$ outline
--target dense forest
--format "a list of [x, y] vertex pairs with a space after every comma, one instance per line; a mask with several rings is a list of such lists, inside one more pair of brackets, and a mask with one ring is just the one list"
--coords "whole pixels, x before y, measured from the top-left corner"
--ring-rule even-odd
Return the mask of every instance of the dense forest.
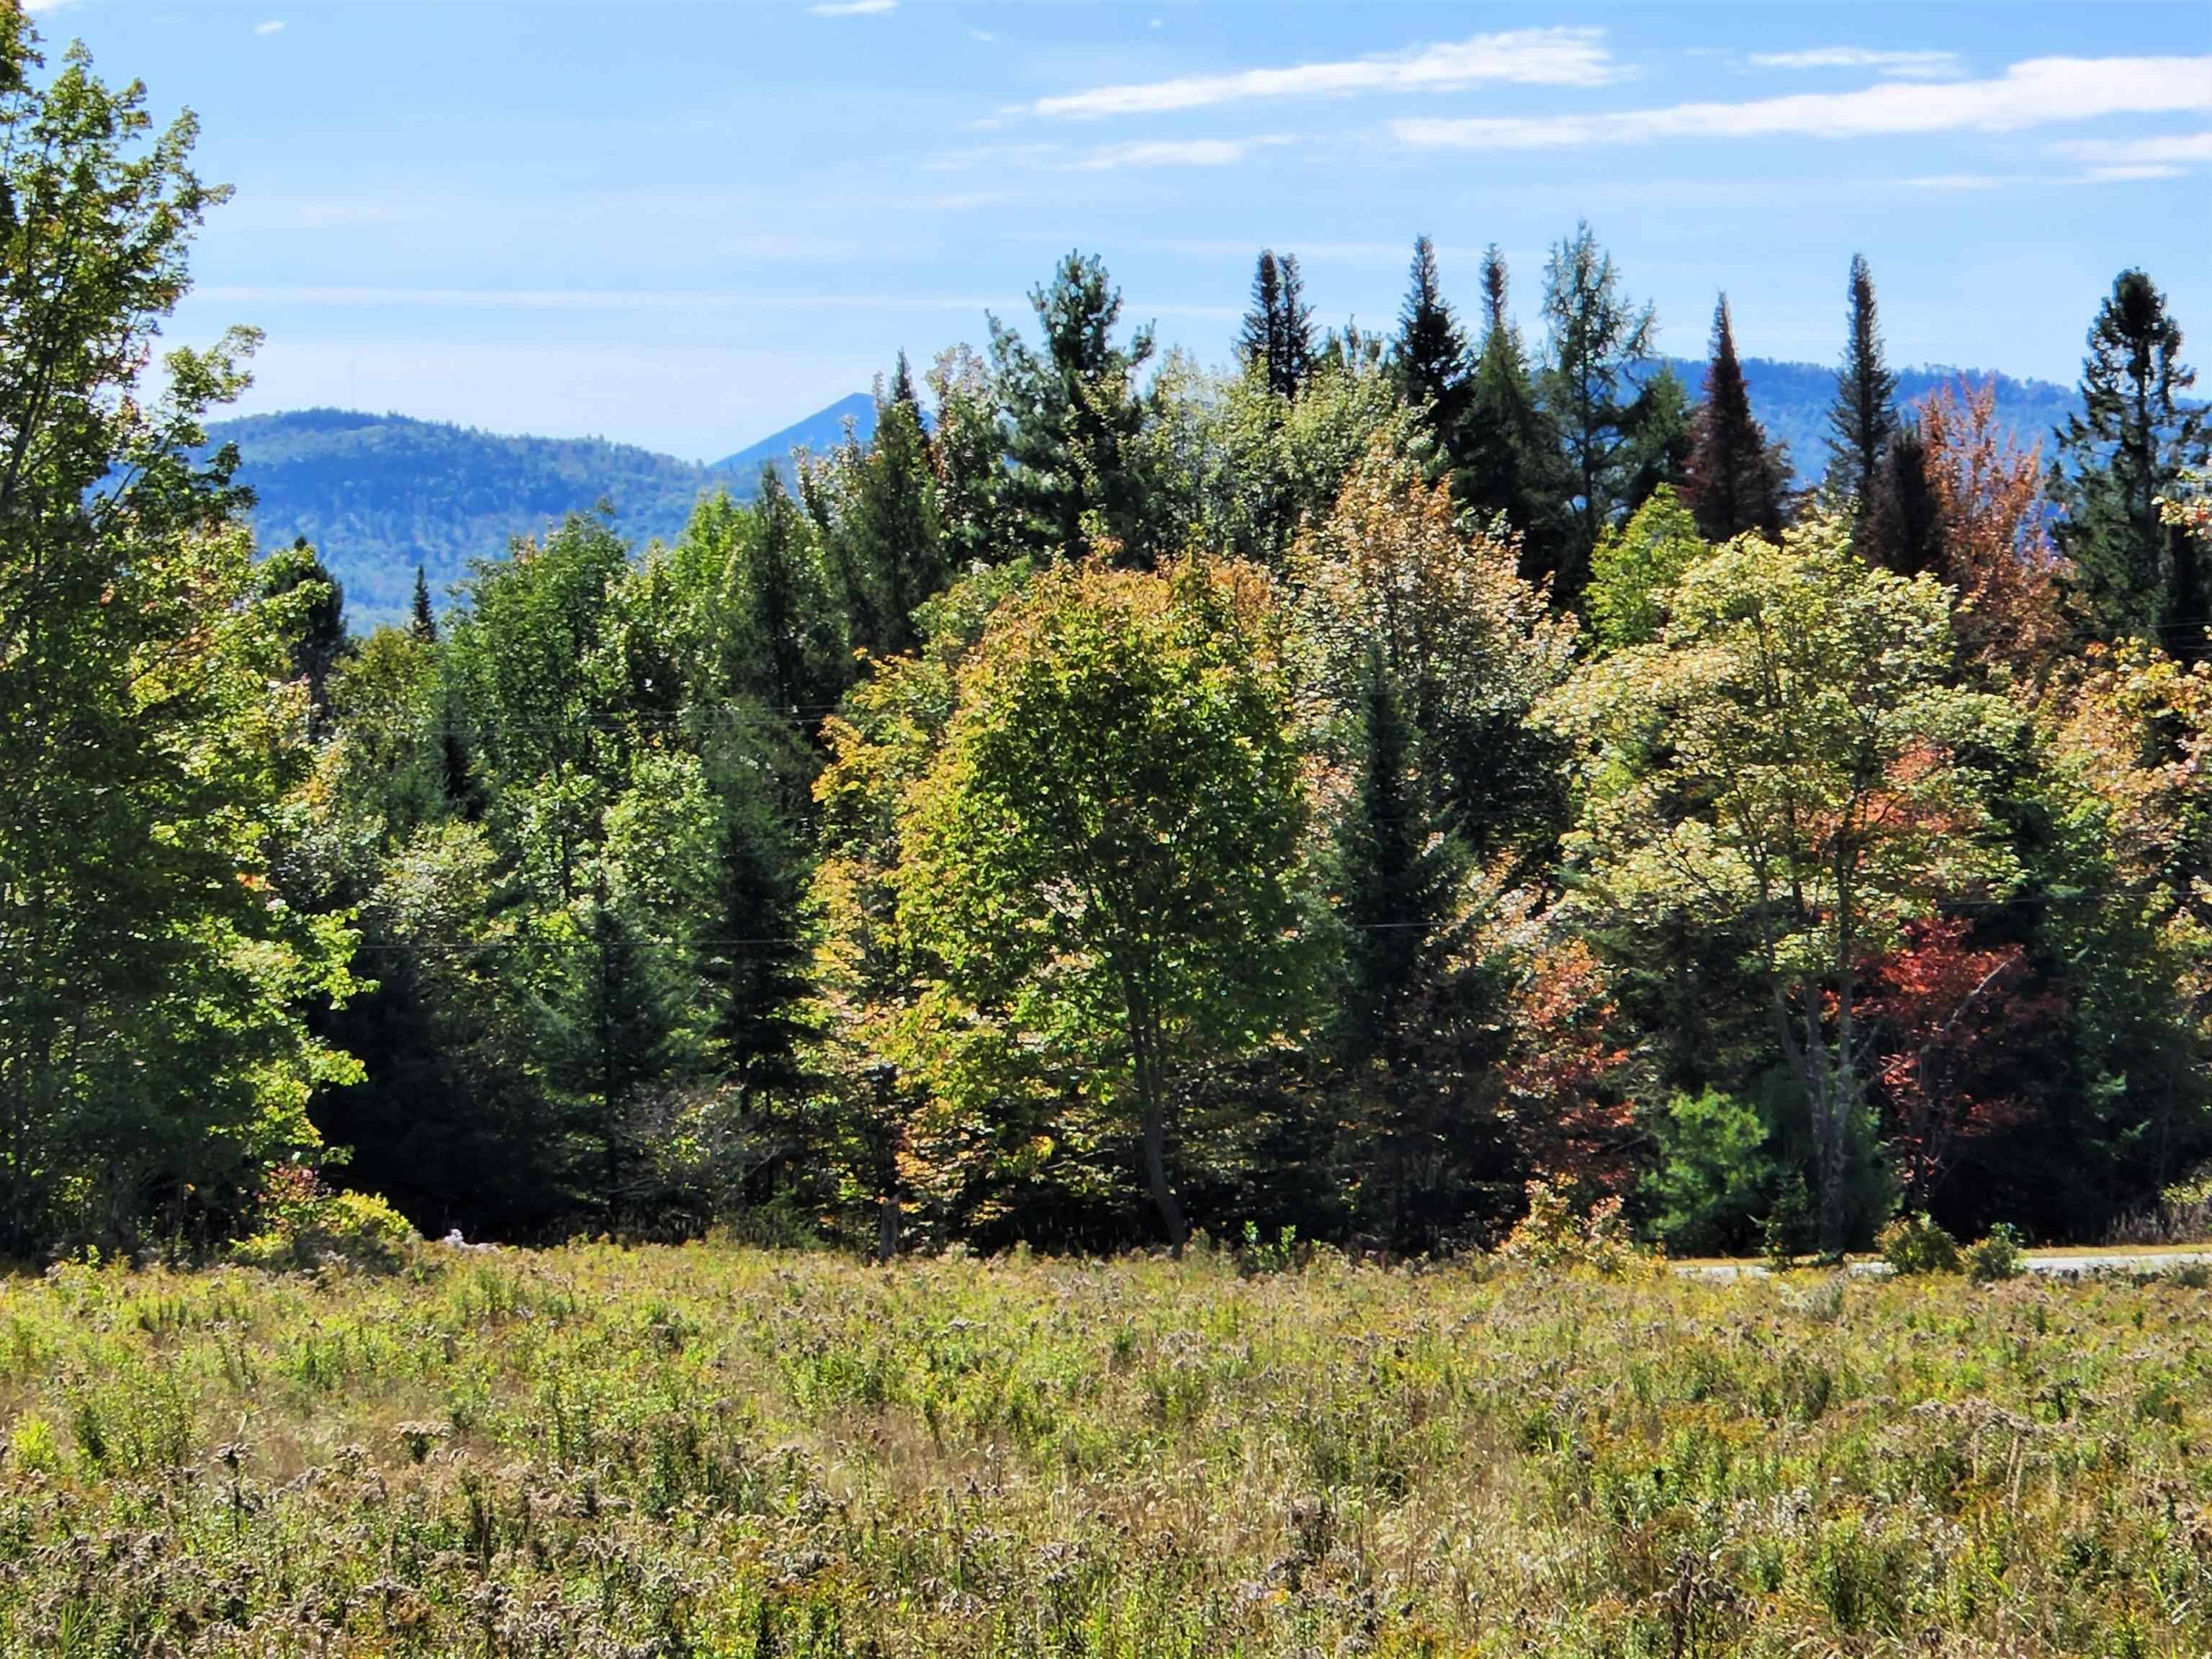
[[389, 1202], [422, 1231], [532, 1240], [580, 1232], [1091, 1250], [1258, 1230], [1406, 1254], [1490, 1243], [1531, 1200], [1608, 1205], [1676, 1251], [1858, 1246], [1897, 1211], [2082, 1240], [2151, 1206], [2212, 1152], [2212, 517], [2181, 330], [2150, 276], [2124, 270], [2090, 322], [2079, 410], [2046, 453], [2014, 441], [1974, 383], [1899, 398], [1865, 263], [1838, 271], [1839, 360], [1825, 455], [1790, 458], [1760, 424], [1720, 299], [1700, 384], [1650, 368], [1656, 320], [1586, 224], [1562, 239], [1531, 284], [1541, 332], [1524, 336], [1494, 252], [1462, 310], [1424, 239], [1393, 334], [1317, 328], [1293, 257], [1260, 252], [1236, 371], [1214, 375], [1132, 326], [1099, 260], [1072, 253], [984, 345], [889, 367], [872, 428], [640, 547], [592, 514], [476, 561], [450, 595], [418, 579], [408, 622], [350, 635], [326, 547], [254, 549], [234, 448], [204, 448], [206, 417], [243, 388], [251, 334], [146, 368], [216, 190], [191, 172], [190, 120], [163, 128], [74, 52], [48, 79], [22, 15], [0, 11], [0, 1253], [216, 1249], [286, 1205]]

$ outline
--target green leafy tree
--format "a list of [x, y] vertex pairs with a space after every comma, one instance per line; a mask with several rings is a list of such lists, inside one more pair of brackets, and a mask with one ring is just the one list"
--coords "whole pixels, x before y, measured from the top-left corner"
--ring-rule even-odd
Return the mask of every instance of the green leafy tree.
[[1564, 552], [1554, 592], [1561, 604], [1578, 603], [1590, 552], [1623, 498], [1622, 462], [1628, 441], [1624, 398], [1630, 369], [1650, 356], [1656, 319], [1650, 306], [1636, 307], [1621, 296], [1617, 270], [1585, 222], [1572, 237], [1556, 245], [1547, 264], [1544, 306], [1550, 334], [1542, 383], [1545, 404], [1560, 435], [1568, 471], [1572, 541]]
[[2136, 634], [2155, 639], [2184, 613], [2203, 606], [2202, 593], [2181, 592], [2175, 580], [2174, 555], [2182, 537], [2162, 521], [2157, 503], [2190, 466], [2203, 465], [2208, 451], [2203, 412], [2184, 408], [2179, 397], [2195, 385], [2196, 374], [2181, 362], [2184, 337], [2164, 295], [2142, 270], [2131, 269], [2119, 273], [2090, 331], [2080, 390], [2084, 409], [2064, 427], [2051, 477], [2051, 493], [2066, 510], [2056, 530], [2060, 549], [2073, 562], [2081, 594], [2094, 622], [2111, 635]]
[[1863, 514], [1876, 496], [1878, 474], [1886, 449], [1899, 426], [1894, 406], [1896, 379], [1887, 365], [1870, 269], [1863, 255], [1853, 254], [1849, 281], [1849, 331], [1844, 354], [1837, 375], [1837, 395], [1830, 413], [1828, 489], [1832, 497], [1853, 502], [1855, 514]]
[[1822, 1246], [1840, 1249], [1852, 1224], [1845, 1179], [1866, 1113], [1863, 963], [1896, 946], [1905, 924], [1949, 899], [2002, 894], [2014, 875], [1980, 761], [2019, 726], [2003, 701], [1954, 689], [1948, 595], [1929, 579], [1910, 581], [1869, 568], [1849, 550], [1847, 527], [1824, 518], [1776, 545], [1744, 537], [1690, 568], [1668, 599], [1668, 623], [1658, 641], [1620, 651], [1588, 666], [1539, 711], [1543, 720], [1576, 740], [1583, 754], [1580, 822], [1567, 841], [1577, 905], [1593, 924], [1626, 937], [1669, 915], [1753, 934], [1752, 957], [1776, 1042], [1805, 1106], [1813, 1145]]
[[929, 444], [902, 352], [890, 392], [878, 393], [875, 430], [867, 444], [848, 443], [827, 470], [823, 537], [831, 550], [830, 564], [841, 572], [852, 644], [878, 654], [903, 651], [914, 643], [913, 612], [922, 601], [941, 589], [947, 579], [945, 542]]
[[329, 724], [331, 676], [348, 650], [343, 587], [304, 538], [264, 560], [258, 572], [262, 596], [270, 601], [291, 600], [281, 609], [291, 619], [287, 644], [293, 676], [304, 685], [307, 696], [308, 733], [314, 739], [325, 735]]
[[1033, 349], [1016, 331], [991, 319], [992, 355], [1000, 404], [1008, 423], [1006, 450], [1013, 466], [1006, 488], [1022, 548], [1043, 556], [1076, 559], [1112, 541], [1122, 560], [1142, 565], [1154, 554], [1148, 532], [1149, 481], [1131, 464], [1147, 414], [1136, 377], [1155, 351], [1151, 327], [1137, 329], [1125, 346], [1114, 343], [1122, 302], [1099, 258], [1071, 252], [1061, 262], [1051, 283], [1030, 295], [1042, 334], [1042, 350]]
[[1006, 440], [997, 406], [997, 394], [988, 365], [964, 345], [941, 352], [927, 374], [936, 415], [930, 447], [944, 557], [949, 572], [957, 574], [981, 562], [997, 562], [1017, 556], [1020, 550], [1008, 488]]
[[349, 937], [336, 919], [307, 919], [280, 901], [267, 875], [271, 821], [307, 770], [301, 694], [271, 690], [290, 676], [287, 645], [302, 630], [308, 591], [269, 599], [258, 592], [228, 451], [200, 459], [204, 412], [240, 391], [251, 337], [234, 333], [212, 352], [170, 351], [158, 388], [139, 380], [163, 324], [187, 289], [187, 251], [206, 211], [224, 198], [192, 173], [191, 118], [155, 131], [139, 88], [110, 88], [76, 46], [43, 86], [36, 34], [19, 7], [0, 11], [0, 1254], [29, 1257], [76, 1241], [128, 1246], [155, 1230], [179, 1236], [236, 1220], [266, 1161], [314, 1150], [306, 1103], [315, 1087], [351, 1074], [352, 1062], [309, 1036], [304, 1006], [348, 995]]
[[1299, 850], [1306, 815], [1297, 751], [1288, 736], [1289, 698], [1263, 583], [1254, 573], [1182, 564], [1148, 576], [1085, 567], [1048, 573], [995, 617], [960, 676], [958, 705], [938, 757], [901, 806], [897, 888], [902, 924], [921, 952], [937, 1023], [988, 1022], [1052, 1062], [1076, 1064], [1080, 1091], [1137, 1131], [1146, 1186], [1168, 1242], [1179, 1250], [1189, 1231], [1173, 1170], [1176, 1102], [1193, 1068], [1261, 1049], [1304, 1017], [1308, 974], [1297, 939]]
[[1592, 634], [1602, 650], [1648, 644], [1657, 639], [1666, 619], [1668, 597], [1686, 572], [1713, 550], [1699, 535], [1693, 514], [1671, 488], [1662, 485], [1624, 526], [1607, 531], [1594, 555], [1592, 579], [1586, 598]]

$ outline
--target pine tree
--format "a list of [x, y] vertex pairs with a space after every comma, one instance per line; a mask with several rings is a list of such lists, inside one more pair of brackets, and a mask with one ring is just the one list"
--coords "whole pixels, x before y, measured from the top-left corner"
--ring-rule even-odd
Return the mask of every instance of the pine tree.
[[1884, 448], [1899, 424], [1893, 406], [1896, 379], [1887, 366], [1869, 266], [1863, 255], [1854, 254], [1850, 270], [1850, 334], [1837, 378], [1837, 398], [1828, 417], [1832, 433], [1827, 483], [1831, 494], [1850, 500], [1861, 515], [1873, 497]]
[[2195, 385], [2195, 373], [2180, 362], [2184, 337], [2160, 291], [2142, 271], [2130, 269], [2118, 275], [2092, 327], [2081, 387], [2084, 410], [2064, 428], [2051, 479], [2051, 493], [2066, 508], [2056, 532], [2061, 550], [2073, 561], [2080, 589], [2098, 625], [2112, 634], [2171, 635], [2185, 615], [2203, 605], [2200, 594], [2181, 592], [2174, 580], [2177, 530], [2161, 522], [2156, 499], [2172, 487], [2183, 468], [2202, 463], [2207, 452], [2203, 412], [2181, 410], [2177, 397]]
[[1863, 504], [1856, 544], [1869, 562], [1905, 576], [1941, 573], [1947, 564], [1940, 500], [1929, 474], [1927, 448], [1917, 422], [1905, 422], [1885, 442], [1869, 495]]
[[1427, 236], [1418, 237], [1392, 361], [1405, 399], [1416, 409], [1451, 465], [1456, 468], [1466, 461], [1466, 421], [1472, 386], [1472, 367], [1467, 338], [1442, 291], [1433, 245]]
[[1149, 326], [1136, 330], [1125, 347], [1112, 340], [1123, 306], [1099, 258], [1072, 252], [1063, 258], [1050, 285], [1033, 290], [1030, 298], [1043, 335], [1042, 354], [992, 317], [992, 350], [1000, 408], [1010, 425], [1006, 447], [1013, 468], [1005, 487], [1021, 538], [1030, 550], [1048, 558], [1079, 559], [1102, 535], [1117, 544], [1123, 562], [1148, 564], [1155, 552], [1146, 529], [1154, 498], [1136, 451], [1147, 414], [1135, 382], [1138, 372], [1154, 353], [1154, 337]]
[[1472, 376], [1465, 428], [1464, 462], [1455, 477], [1455, 494], [1478, 514], [1501, 514], [1522, 537], [1520, 574], [1532, 583], [1548, 580], [1556, 571], [1562, 529], [1557, 503], [1566, 493], [1561, 476], [1557, 434], [1536, 397], [1522, 340], [1508, 312], [1508, 272], [1501, 252], [1494, 244], [1486, 251], [1482, 277], [1485, 301], [1485, 331]]
[[1616, 515], [1623, 498], [1626, 411], [1621, 398], [1631, 368], [1650, 357], [1656, 319], [1650, 306], [1637, 307], [1621, 297], [1618, 270], [1586, 223], [1579, 223], [1574, 237], [1556, 246], [1547, 264], [1544, 306], [1550, 333], [1543, 386], [1546, 404], [1560, 434], [1566, 465], [1572, 524], [1554, 592], [1560, 604], [1577, 604], [1598, 536]]
[[919, 398], [906, 352], [902, 349], [896, 355], [896, 366], [887, 397], [888, 403], [904, 406], [920, 414]]
[[1272, 393], [1294, 399], [1312, 370], [1316, 351], [1310, 309], [1304, 301], [1301, 278], [1294, 255], [1276, 256], [1271, 248], [1260, 252], [1254, 281], [1252, 309], [1247, 313], [1238, 343], [1238, 355], [1248, 371], [1261, 375]]
[[1645, 379], [1623, 418], [1622, 512], [1632, 515], [1662, 487], [1680, 492], [1686, 489], [1695, 436], [1692, 410], [1686, 391], [1671, 367], [1663, 365]]
[[1753, 416], [1734, 340], [1728, 303], [1724, 294], [1717, 306], [1712, 334], [1712, 356], [1705, 386], [1705, 398], [1692, 419], [1692, 438], [1686, 491], [1703, 536], [1717, 544], [1749, 531], [1778, 538], [1784, 518], [1783, 495], [1788, 474], [1786, 462]]
[[875, 430], [867, 446], [849, 445], [834, 480], [837, 501], [826, 515], [832, 562], [845, 586], [852, 644], [880, 654], [907, 652], [917, 641], [912, 619], [914, 609], [944, 587], [949, 577], [930, 444], [902, 353], [890, 391], [878, 398]]
[[425, 567], [418, 563], [414, 585], [411, 610], [410, 631], [414, 638], [425, 643], [434, 643], [439, 636], [428, 584]]

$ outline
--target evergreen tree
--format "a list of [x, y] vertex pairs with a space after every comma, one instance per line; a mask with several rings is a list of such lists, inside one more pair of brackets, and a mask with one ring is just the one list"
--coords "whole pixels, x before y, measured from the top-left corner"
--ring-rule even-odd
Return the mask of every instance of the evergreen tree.
[[1869, 495], [1863, 503], [1855, 544], [1869, 562], [1905, 576], [1941, 573], [1947, 566], [1941, 502], [1929, 472], [1927, 447], [1917, 422], [1905, 422], [1886, 441]]
[[891, 391], [878, 399], [875, 432], [867, 446], [849, 446], [836, 474], [837, 505], [824, 514], [836, 563], [844, 579], [853, 644], [880, 654], [908, 651], [916, 641], [912, 617], [915, 607], [943, 587], [949, 578], [928, 440], [902, 353]]
[[2090, 330], [2081, 388], [2083, 409], [2063, 429], [2051, 477], [2051, 494], [2066, 509], [2056, 532], [2061, 550], [2074, 563], [2080, 590], [2098, 626], [2112, 634], [2172, 635], [2183, 617], [2203, 605], [2202, 595], [2178, 591], [2174, 558], [2179, 531], [2162, 523], [2156, 500], [2173, 487], [2183, 468], [2203, 463], [2207, 450], [2203, 412], [2183, 410], [2177, 398], [2195, 384], [2195, 373], [2180, 361], [2184, 337], [2161, 293], [2141, 270], [2120, 272]]
[[1455, 476], [1456, 494], [1479, 514], [1501, 514], [1522, 537], [1520, 574], [1533, 584], [1551, 578], [1556, 570], [1562, 527], [1559, 501], [1566, 494], [1559, 459], [1558, 437], [1537, 398], [1522, 338], [1508, 312], [1508, 272], [1501, 252], [1494, 244], [1486, 252], [1482, 275], [1486, 313], [1484, 334], [1473, 373], [1465, 428], [1465, 460]]
[[1547, 406], [1560, 435], [1568, 472], [1571, 537], [1563, 553], [1554, 594], [1562, 605], [1577, 602], [1598, 536], [1620, 510], [1625, 491], [1622, 463], [1627, 440], [1623, 391], [1632, 368], [1650, 357], [1656, 319], [1650, 306], [1636, 307], [1621, 296], [1618, 270], [1586, 223], [1579, 223], [1575, 236], [1555, 246], [1547, 264], [1544, 308], [1549, 325], [1547, 360], [1542, 382]]
[[1680, 492], [1686, 489], [1695, 439], [1693, 414], [1686, 390], [1670, 366], [1662, 365], [1645, 379], [1623, 418], [1622, 511], [1632, 515], [1663, 487]]
[[668, 1087], [679, 1053], [682, 986], [659, 945], [612, 890], [605, 871], [599, 870], [587, 895], [574, 907], [574, 938], [557, 969], [556, 994], [545, 1006], [544, 1051], [550, 1083], [569, 1104], [574, 1130], [594, 1147], [597, 1156], [578, 1163], [579, 1184], [598, 1208], [617, 1223], [635, 1218], [635, 1172], [645, 1151], [637, 1121], [649, 1092]]
[[991, 318], [992, 349], [1000, 404], [1010, 425], [1006, 447], [1013, 469], [1006, 483], [1018, 535], [1029, 550], [1048, 558], [1080, 558], [1102, 536], [1117, 544], [1124, 563], [1147, 564], [1155, 553], [1148, 529], [1152, 495], [1137, 451], [1147, 415], [1135, 378], [1155, 349], [1151, 327], [1138, 328], [1125, 347], [1113, 342], [1123, 304], [1099, 258], [1071, 252], [1061, 262], [1050, 285], [1033, 290], [1030, 298], [1043, 333], [1041, 355], [1013, 331]]
[[1463, 1217], [1472, 1170], [1491, 1147], [1468, 1121], [1471, 1083], [1457, 1005], [1470, 988], [1452, 961], [1465, 927], [1461, 889], [1470, 860], [1449, 830], [1419, 762], [1418, 730], [1377, 646], [1370, 645], [1361, 697], [1362, 750], [1357, 792], [1339, 837], [1340, 920], [1346, 933], [1346, 981], [1334, 1044], [1351, 1093], [1344, 1116], [1352, 1131], [1344, 1159], [1352, 1176], [1354, 1224], [1363, 1233], [1403, 1250], [1431, 1249], [1447, 1243]]
[[763, 466], [759, 493], [732, 551], [734, 623], [727, 643], [732, 654], [730, 684], [758, 696], [771, 708], [811, 725], [842, 688], [845, 652], [814, 526], [783, 487], [773, 466]]
[[417, 641], [433, 644], [439, 637], [424, 567], [419, 563], [416, 574], [411, 607], [410, 632]]
[[1717, 304], [1712, 334], [1712, 354], [1702, 401], [1692, 420], [1692, 438], [1686, 491], [1703, 536], [1716, 544], [1751, 531], [1774, 539], [1781, 531], [1788, 467], [1781, 450], [1767, 443], [1764, 430], [1753, 416], [1735, 343], [1725, 295]]
[[1426, 235], [1417, 238], [1405, 302], [1392, 355], [1393, 366], [1406, 400], [1417, 409], [1451, 466], [1464, 464], [1467, 416], [1472, 386], [1470, 351], [1465, 335], [1442, 291], [1433, 245]]
[[906, 352], [902, 349], [897, 354], [895, 368], [887, 396], [888, 402], [913, 410], [918, 418], [920, 414], [919, 398]]
[[1873, 498], [1884, 449], [1899, 423], [1893, 405], [1897, 381], [1887, 365], [1869, 267], [1863, 255], [1854, 254], [1850, 265], [1849, 332], [1844, 355], [1837, 375], [1837, 398], [1830, 413], [1828, 488], [1832, 495], [1854, 501], [1861, 515]]
[[1238, 343], [1238, 356], [1249, 372], [1260, 374], [1273, 394], [1293, 399], [1312, 371], [1316, 351], [1310, 310], [1303, 300], [1302, 283], [1295, 256], [1277, 257], [1271, 248], [1260, 252], [1254, 281], [1252, 309], [1246, 315]]

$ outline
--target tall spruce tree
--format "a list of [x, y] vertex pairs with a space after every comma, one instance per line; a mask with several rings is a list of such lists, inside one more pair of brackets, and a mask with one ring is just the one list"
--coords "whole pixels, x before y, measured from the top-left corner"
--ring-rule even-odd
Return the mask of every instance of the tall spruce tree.
[[1576, 604], [1587, 575], [1589, 557], [1602, 529], [1613, 520], [1623, 501], [1626, 414], [1623, 397], [1630, 369], [1650, 356], [1656, 322], [1651, 306], [1637, 307], [1621, 296], [1618, 270], [1584, 222], [1572, 237], [1556, 245], [1547, 263], [1544, 308], [1549, 326], [1547, 360], [1542, 380], [1545, 403], [1559, 431], [1570, 477], [1571, 538], [1563, 552], [1555, 593], [1562, 604]]
[[1509, 313], [1509, 273], [1500, 250], [1493, 244], [1486, 252], [1482, 274], [1485, 309], [1484, 334], [1473, 372], [1465, 427], [1464, 460], [1455, 478], [1457, 496], [1480, 514], [1501, 514], [1522, 537], [1520, 574], [1531, 583], [1549, 580], [1556, 572], [1563, 526], [1558, 501], [1565, 495], [1557, 434], [1536, 395], [1522, 339]]
[[945, 585], [949, 575], [929, 445], [904, 352], [900, 353], [890, 389], [878, 399], [876, 428], [869, 442], [850, 451], [832, 533], [840, 544], [836, 562], [851, 584], [866, 589], [866, 603], [852, 606], [854, 645], [880, 653], [903, 653], [917, 642], [912, 612]]
[[1468, 342], [1442, 290], [1433, 244], [1425, 234], [1417, 239], [1391, 362], [1406, 400], [1422, 413], [1422, 420], [1450, 465], [1456, 469], [1466, 462], [1466, 423], [1472, 388], [1472, 366]]
[[1893, 405], [1897, 380], [1887, 365], [1870, 270], [1863, 254], [1853, 254], [1849, 283], [1849, 336], [1837, 376], [1837, 397], [1830, 412], [1829, 465], [1826, 482], [1831, 495], [1853, 501], [1855, 514], [1861, 517], [1874, 497], [1884, 448], [1899, 424]]
[[279, 603], [293, 677], [305, 685], [308, 696], [308, 733], [318, 739], [326, 732], [330, 721], [329, 684], [331, 674], [345, 653], [348, 642], [343, 612], [343, 588], [303, 536], [267, 559], [258, 573], [264, 600]]
[[1012, 469], [1005, 488], [1024, 546], [1046, 558], [1081, 558], [1100, 536], [1112, 539], [1125, 563], [1148, 564], [1156, 552], [1147, 532], [1153, 500], [1138, 450], [1147, 413], [1137, 385], [1137, 374], [1154, 353], [1152, 328], [1138, 328], [1124, 346], [1114, 341], [1123, 303], [1098, 258], [1072, 252], [1062, 259], [1051, 283], [1030, 295], [1043, 336], [1040, 352], [994, 318], [989, 319], [998, 398], [1010, 429], [1006, 445]]
[[1680, 492], [1686, 489], [1695, 434], [1692, 405], [1686, 388], [1671, 367], [1664, 364], [1645, 377], [1623, 419], [1621, 512], [1632, 515], [1663, 486]]
[[1272, 393], [1293, 399], [1312, 371], [1316, 350], [1310, 308], [1304, 301], [1302, 282], [1295, 255], [1277, 256], [1271, 248], [1259, 254], [1254, 281], [1252, 308], [1246, 315], [1238, 343], [1238, 355], [1248, 371], [1261, 375]]
[[434, 643], [439, 635], [424, 565], [418, 562], [412, 596], [410, 630], [414, 639], [427, 643]]
[[1929, 472], [1927, 447], [1917, 420], [1902, 423], [1885, 443], [1869, 496], [1863, 503], [1855, 544], [1868, 561], [1906, 577], [1941, 572], [1947, 567], [1942, 505]]
[[[2163, 295], [2143, 271], [2132, 269], [2119, 273], [2090, 331], [2081, 386], [2083, 410], [2063, 428], [2051, 477], [2051, 492], [2066, 510], [2056, 530], [2059, 547], [2072, 560], [2079, 588], [2097, 627], [2112, 635], [2172, 635], [2203, 605], [2203, 595], [2178, 591], [2175, 555], [2179, 530], [2162, 523], [2156, 501], [2175, 484], [2183, 468], [2202, 464], [2207, 453], [2203, 413], [2181, 408], [2178, 397], [2195, 384], [2195, 373], [2180, 361], [2185, 340]], [[2196, 574], [2185, 558], [2182, 575]]]
[[1717, 544], [1749, 531], [1776, 538], [1781, 531], [1788, 467], [1781, 450], [1767, 442], [1763, 428], [1754, 417], [1733, 337], [1729, 310], [1724, 294], [1717, 304], [1705, 396], [1692, 420], [1692, 438], [1686, 491], [1702, 535]]

